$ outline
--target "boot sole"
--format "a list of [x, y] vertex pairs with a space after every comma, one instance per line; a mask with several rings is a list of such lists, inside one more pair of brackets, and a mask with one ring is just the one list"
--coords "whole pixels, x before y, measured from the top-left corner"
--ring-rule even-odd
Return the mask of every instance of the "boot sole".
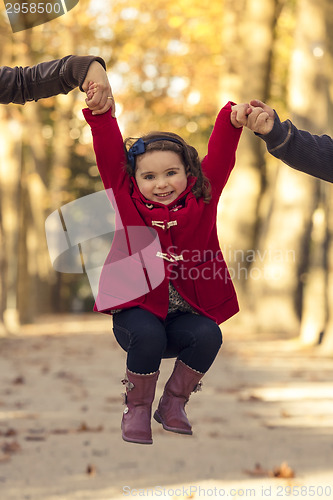
[[185, 435], [191, 435], [194, 433], [191, 431], [189, 431], [178, 428], [167, 426], [162, 419], [157, 411], [158, 410], [156, 410], [153, 417], [155, 420], [156, 421], [161, 424], [166, 431], [172, 432]]
[[132, 438], [128, 438], [123, 435], [122, 434], [122, 439], [127, 442], [138, 444], [150, 445], [153, 444], [153, 440], [143, 440]]

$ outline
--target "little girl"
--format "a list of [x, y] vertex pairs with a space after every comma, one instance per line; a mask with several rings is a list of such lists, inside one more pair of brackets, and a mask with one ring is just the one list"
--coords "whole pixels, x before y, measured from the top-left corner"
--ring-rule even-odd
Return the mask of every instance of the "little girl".
[[[151, 258], [159, 263], [164, 262], [164, 278], [160, 284], [133, 300], [119, 302], [116, 308], [106, 307], [105, 301], [96, 299], [95, 310], [113, 315], [113, 330], [117, 341], [127, 353], [125, 408], [122, 419], [122, 436], [125, 441], [152, 445], [151, 411], [162, 358], [176, 357], [175, 365], [153, 417], [165, 430], [183, 434], [193, 434], [184, 408], [192, 392], [200, 390], [200, 381], [212, 364], [222, 344], [222, 335], [218, 325], [238, 312], [237, 298], [218, 241], [216, 222], [218, 200], [235, 163], [235, 153], [241, 132], [236, 113], [249, 109], [247, 104], [233, 105], [229, 103], [219, 112], [209, 142], [207, 156], [200, 162], [197, 151], [176, 134], [162, 132], [149, 134], [137, 140], [129, 139], [124, 143], [115, 118], [109, 112], [95, 116], [88, 108], [82, 111], [92, 130], [94, 148], [100, 174], [106, 189], [112, 189], [123, 228], [147, 226], [157, 232], [162, 250]], [[117, 233], [103, 270], [107, 268], [107, 264], [121, 259], [127, 236], [117, 237]], [[107, 274], [100, 278], [99, 298], [110, 293], [105, 287], [115, 288], [113, 295], [126, 286], [126, 277], [117, 283], [107, 283]], [[98, 87], [90, 83], [86, 101], [88, 105]]]

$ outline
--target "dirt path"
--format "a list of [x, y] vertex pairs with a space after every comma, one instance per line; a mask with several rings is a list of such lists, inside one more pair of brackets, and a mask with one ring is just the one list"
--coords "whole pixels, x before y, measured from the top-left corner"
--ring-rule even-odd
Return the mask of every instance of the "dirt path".
[[[315, 356], [299, 349], [295, 341], [288, 340], [256, 339], [236, 332], [224, 334], [225, 344], [215, 363], [205, 378], [203, 391], [193, 395], [187, 409], [195, 431], [192, 437], [166, 433], [154, 420], [153, 425], [154, 446], [141, 446], [123, 442], [120, 435], [123, 387], [120, 382], [124, 372], [125, 356], [113, 339], [108, 318], [94, 314], [45, 319], [38, 324], [26, 326], [21, 336], [0, 340], [0, 500], [102, 500], [137, 496], [146, 497], [201, 498], [212, 496], [279, 498], [292, 495], [304, 498], [333, 498], [333, 360]], [[173, 360], [165, 360], [162, 365], [155, 405], [173, 365]]]

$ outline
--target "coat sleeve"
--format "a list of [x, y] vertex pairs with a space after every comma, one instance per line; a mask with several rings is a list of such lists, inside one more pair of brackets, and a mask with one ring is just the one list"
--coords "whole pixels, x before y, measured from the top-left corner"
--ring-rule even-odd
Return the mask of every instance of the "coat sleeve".
[[327, 181], [333, 182], [333, 139], [327, 135], [318, 136], [310, 134], [309, 132], [297, 129], [289, 119], [282, 123], [275, 112], [275, 119], [272, 131], [266, 135], [259, 135], [266, 143], [267, 149], [272, 155], [281, 160], [288, 165], [298, 170]]
[[207, 176], [211, 183], [213, 194], [215, 196], [219, 196], [229, 177], [235, 163], [235, 155], [242, 129], [243, 128], [235, 128], [231, 123], [230, 119], [231, 107], [230, 101], [227, 105], [222, 108], [217, 117], [208, 145], [208, 152], [202, 163], [203, 172]]
[[60, 94], [66, 94], [78, 86], [82, 90], [81, 86], [84, 81], [91, 63], [96, 60], [106, 69], [104, 60], [98, 57], [92, 56], [72, 56], [74, 55], [55, 60], [44, 62], [31, 67], [16, 67], [12, 68], [7, 66], [0, 67], [0, 104], [6, 104], [13, 103], [20, 104], [24, 104], [29, 101], [37, 100]]
[[105, 189], [112, 188], [117, 193], [126, 183], [129, 190], [129, 178], [125, 170], [126, 157], [123, 143], [123, 139], [116, 119], [111, 116], [111, 110], [101, 115], [93, 115], [90, 109], [87, 108], [83, 110], [84, 116], [92, 131], [93, 143], [97, 164]]

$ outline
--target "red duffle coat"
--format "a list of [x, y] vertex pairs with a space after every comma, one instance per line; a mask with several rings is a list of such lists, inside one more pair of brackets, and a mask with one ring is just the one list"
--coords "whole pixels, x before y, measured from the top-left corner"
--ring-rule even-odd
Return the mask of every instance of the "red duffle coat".
[[[116, 307], [107, 307], [104, 298], [110, 292], [105, 289], [109, 286], [115, 290], [121, 290], [134, 284], [126, 284], [126, 271], [131, 280], [135, 271], [131, 266], [123, 265], [117, 283], [108, 283], [108, 272], [101, 273], [99, 295], [96, 300], [94, 310], [108, 314], [112, 308], [122, 309], [137, 306], [152, 312], [162, 320], [166, 317], [168, 309], [168, 284], [170, 280], [177, 291], [197, 312], [210, 318], [220, 324], [238, 312], [239, 308], [236, 293], [219, 245], [216, 223], [218, 201], [235, 162], [235, 153], [241, 132], [230, 123], [231, 102], [219, 112], [208, 145], [208, 152], [202, 162], [202, 168], [212, 185], [212, 199], [207, 205], [202, 198], [196, 199], [191, 190], [197, 178], [189, 176], [187, 188], [177, 199], [168, 205], [147, 200], [140, 192], [134, 178], [127, 175], [124, 169], [126, 158], [123, 145], [123, 140], [116, 119], [111, 117], [111, 112], [93, 116], [89, 109], [83, 110], [84, 115], [92, 130], [94, 148], [100, 174], [105, 188], [112, 189], [123, 228], [146, 226], [157, 231], [161, 250], [154, 255], [157, 275], [163, 261], [164, 271], [160, 284], [154, 287], [150, 283], [139, 297], [129, 301], [118, 301], [122, 295], [120, 291]], [[113, 242], [107, 262], [118, 261], [120, 265], [124, 254], [122, 246], [127, 238], [126, 249], [128, 248], [128, 234], [120, 231]], [[147, 279], [146, 269], [144, 275]]]

